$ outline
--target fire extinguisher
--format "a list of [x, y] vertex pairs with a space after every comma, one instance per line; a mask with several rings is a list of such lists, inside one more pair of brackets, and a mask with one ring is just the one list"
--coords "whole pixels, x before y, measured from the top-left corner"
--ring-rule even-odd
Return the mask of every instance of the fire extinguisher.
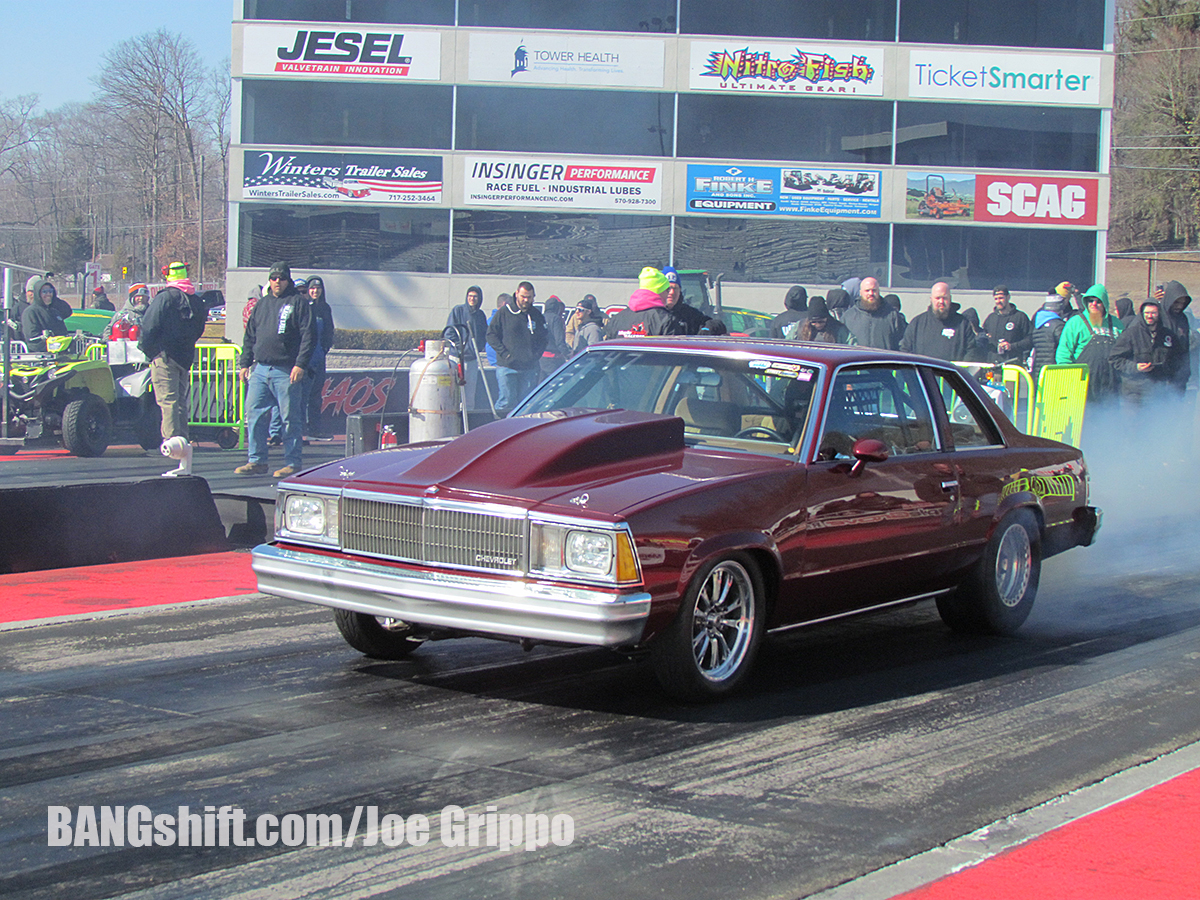
[[387, 425], [382, 427], [379, 444], [380, 448], [394, 447], [398, 446], [398, 440], [392, 425]]

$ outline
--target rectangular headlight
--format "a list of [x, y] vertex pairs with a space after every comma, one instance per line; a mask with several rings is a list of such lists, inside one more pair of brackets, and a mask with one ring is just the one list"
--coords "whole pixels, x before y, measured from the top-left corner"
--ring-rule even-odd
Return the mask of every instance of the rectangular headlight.
[[551, 577], [578, 578], [615, 584], [637, 582], [640, 578], [632, 548], [632, 542], [627, 530], [593, 528], [580, 524], [533, 521], [531, 525], [531, 569], [533, 573]]
[[339, 496], [295, 493], [288, 493], [279, 498], [276, 509], [276, 537], [290, 538], [337, 546], [339, 542]]

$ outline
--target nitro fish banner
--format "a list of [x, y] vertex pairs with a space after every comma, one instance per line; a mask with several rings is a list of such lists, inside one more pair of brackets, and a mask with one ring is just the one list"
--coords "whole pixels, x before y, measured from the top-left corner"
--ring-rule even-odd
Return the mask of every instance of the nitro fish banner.
[[694, 41], [690, 49], [689, 86], [697, 90], [739, 90], [757, 93], [804, 94], [830, 94], [840, 96], [883, 96], [883, 51], [879, 46], [813, 45], [753, 42], [748, 44], [706, 41]]

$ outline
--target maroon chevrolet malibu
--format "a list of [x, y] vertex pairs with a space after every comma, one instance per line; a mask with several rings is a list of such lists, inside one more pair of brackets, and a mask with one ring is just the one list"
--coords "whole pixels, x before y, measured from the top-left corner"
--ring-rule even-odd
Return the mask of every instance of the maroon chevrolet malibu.
[[1001, 634], [1016, 630], [1031, 612], [1043, 558], [1093, 541], [1101, 516], [1089, 503], [1088, 469], [1079, 449], [1019, 432], [973, 379], [952, 365], [928, 358], [852, 347], [756, 340], [684, 338], [620, 340], [593, 346], [549, 377], [507, 417], [450, 440], [400, 446], [316, 467], [278, 484], [275, 541], [255, 548], [253, 562], [261, 592], [333, 607], [336, 624], [351, 647], [373, 658], [400, 659], [431, 639], [481, 635], [533, 644], [590, 645], [649, 654], [664, 689], [682, 700], [721, 698], [742, 683], [766, 634], [929, 599], [950, 629]]

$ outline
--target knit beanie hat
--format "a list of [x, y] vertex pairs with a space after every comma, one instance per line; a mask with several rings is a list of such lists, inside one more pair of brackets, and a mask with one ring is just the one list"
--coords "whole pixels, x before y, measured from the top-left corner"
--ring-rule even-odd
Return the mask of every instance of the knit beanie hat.
[[664, 294], [668, 291], [669, 282], [666, 276], [660, 270], [650, 266], [646, 266], [641, 271], [639, 278], [639, 288], [651, 291], [657, 294]]

